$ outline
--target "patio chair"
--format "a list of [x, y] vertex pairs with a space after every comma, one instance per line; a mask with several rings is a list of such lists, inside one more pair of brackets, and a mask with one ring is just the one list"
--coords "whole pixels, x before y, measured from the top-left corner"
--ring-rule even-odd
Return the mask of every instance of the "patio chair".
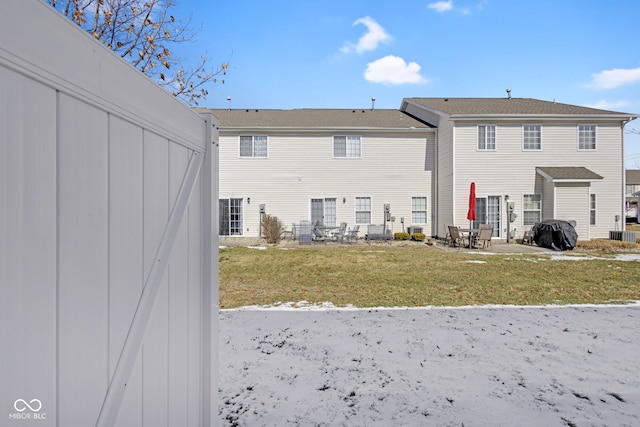
[[312, 231], [313, 237], [313, 241], [318, 242], [322, 242], [326, 244], [327, 240], [327, 236], [324, 231], [317, 228], [318, 227], [313, 227]]
[[449, 246], [451, 242], [451, 235], [449, 229], [450, 225], [444, 225], [445, 231], [445, 240], [444, 244], [447, 246]]
[[312, 229], [311, 225], [309, 221], [301, 221], [298, 228], [299, 244], [312, 244]]
[[458, 247], [464, 246], [464, 237], [457, 226], [450, 225], [448, 226], [450, 237], [450, 239], [449, 246]]
[[356, 225], [351, 229], [350, 229], [345, 232], [343, 242], [345, 238], [346, 239], [348, 244], [349, 243], [357, 242], [360, 225]]
[[493, 226], [488, 224], [481, 224], [479, 230], [477, 239], [478, 243], [482, 242], [482, 248], [491, 247], [491, 240], [493, 232]]
[[342, 243], [344, 239], [347, 229], [347, 223], [343, 221], [340, 225], [340, 227], [336, 230], [332, 232], [332, 239], [338, 241], [338, 240]]
[[526, 244], [531, 245], [533, 244], [534, 238], [533, 240], [534, 234], [533, 229], [528, 229], [530, 230], [525, 230], [523, 236], [522, 240], [522, 244]]

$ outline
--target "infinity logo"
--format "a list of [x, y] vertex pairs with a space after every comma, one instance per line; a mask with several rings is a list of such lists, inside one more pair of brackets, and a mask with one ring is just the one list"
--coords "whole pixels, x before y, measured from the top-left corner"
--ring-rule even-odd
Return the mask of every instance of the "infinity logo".
[[39, 412], [42, 407], [42, 402], [38, 399], [33, 399], [28, 402], [23, 399], [17, 399], [14, 403], [14, 407], [16, 411], [21, 412], [25, 411], [27, 408], [33, 412]]

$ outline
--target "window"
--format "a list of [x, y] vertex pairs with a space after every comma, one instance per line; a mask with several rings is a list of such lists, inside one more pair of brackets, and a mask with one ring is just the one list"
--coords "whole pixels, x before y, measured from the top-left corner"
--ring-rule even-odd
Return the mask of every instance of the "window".
[[338, 158], [361, 158], [361, 136], [334, 136], [333, 143], [333, 157]]
[[412, 224], [427, 224], [427, 197], [412, 197]]
[[523, 125], [523, 150], [541, 150], [541, 125]]
[[541, 208], [541, 194], [525, 194], [523, 197], [523, 225], [527, 226], [531, 226], [541, 221], [541, 217], [542, 213]]
[[336, 198], [313, 198], [311, 201], [311, 220], [313, 225], [330, 226], [336, 226]]
[[242, 235], [243, 217], [243, 199], [219, 199], [219, 235], [224, 235], [228, 236], [233, 235]]
[[578, 125], [578, 150], [596, 150], [596, 125]]
[[268, 140], [267, 136], [240, 136], [240, 157], [267, 157], [268, 145]]
[[496, 150], [496, 130], [495, 125], [478, 125], [478, 131], [477, 150]]
[[590, 225], [596, 225], [596, 195], [591, 193], [590, 198]]
[[355, 220], [356, 224], [371, 224], [371, 197], [355, 197]]

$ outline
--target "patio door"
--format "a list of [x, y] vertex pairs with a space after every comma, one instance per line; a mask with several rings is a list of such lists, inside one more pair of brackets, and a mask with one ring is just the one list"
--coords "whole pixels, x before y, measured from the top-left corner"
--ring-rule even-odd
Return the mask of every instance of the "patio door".
[[242, 235], [243, 217], [243, 199], [231, 198], [233, 199], [219, 199], [219, 235], [229, 236], [236, 235]]
[[336, 226], [336, 198], [313, 198], [311, 201], [311, 222], [314, 226], [316, 224], [324, 226]]
[[476, 197], [476, 219], [473, 223], [473, 228], [479, 228], [479, 224], [489, 224], [493, 226], [493, 237], [500, 237], [501, 225], [501, 219], [500, 215], [501, 211], [502, 196], [489, 196], [485, 197]]

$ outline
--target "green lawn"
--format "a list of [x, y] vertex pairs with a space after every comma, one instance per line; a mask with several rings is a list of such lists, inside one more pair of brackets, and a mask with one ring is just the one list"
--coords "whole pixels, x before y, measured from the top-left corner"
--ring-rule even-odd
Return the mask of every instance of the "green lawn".
[[[615, 261], [611, 253], [599, 255], [608, 259], [583, 261], [552, 261], [545, 255], [472, 254], [456, 251], [445, 251], [425, 245], [402, 246], [367, 246], [309, 247], [284, 249], [271, 247], [265, 250], [238, 247], [220, 251], [220, 308], [304, 301], [312, 303], [330, 302], [338, 306], [351, 304], [358, 307], [397, 306], [450, 306], [496, 304], [533, 305], [621, 302], [640, 299], [640, 261]], [[579, 251], [571, 251], [566, 254], [574, 257], [586, 254]]]

